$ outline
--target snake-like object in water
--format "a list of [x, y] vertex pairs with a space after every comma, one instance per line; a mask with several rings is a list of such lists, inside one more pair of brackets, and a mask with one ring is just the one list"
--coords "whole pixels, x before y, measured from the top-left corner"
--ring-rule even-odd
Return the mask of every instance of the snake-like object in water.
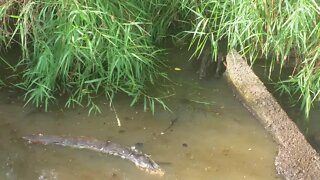
[[47, 145], [52, 144], [70, 147], [82, 149], [86, 149], [95, 151], [107, 154], [121, 157], [122, 159], [126, 159], [132, 162], [140, 169], [150, 174], [163, 176], [164, 172], [156, 162], [151, 159], [149, 155], [144, 154], [140, 151], [134, 148], [128, 148], [112, 142], [110, 141], [100, 141], [94, 138], [82, 137], [58, 136], [53, 136], [38, 134], [34, 135], [29, 135], [21, 137], [26, 140], [30, 143]]

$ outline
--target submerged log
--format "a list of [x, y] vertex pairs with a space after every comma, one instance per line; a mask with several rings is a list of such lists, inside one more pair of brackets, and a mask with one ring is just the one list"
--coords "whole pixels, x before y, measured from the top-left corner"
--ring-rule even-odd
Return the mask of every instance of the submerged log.
[[51, 136], [39, 134], [34, 135], [30, 135], [21, 137], [26, 140], [30, 143], [48, 145], [53, 144], [63, 146], [71, 147], [81, 149], [86, 149], [103, 153], [110, 155], [118, 156], [122, 158], [122, 159], [126, 159], [132, 162], [140, 169], [150, 174], [159, 175], [161, 176], [164, 175], [164, 171], [161, 170], [160, 166], [151, 159], [150, 156], [146, 155], [134, 148], [127, 148], [115, 143], [108, 141], [100, 141], [92, 138], [84, 137], [57, 136]]
[[310, 179], [320, 179], [320, 159], [319, 155], [306, 140], [303, 134], [299, 130], [295, 123], [290, 119], [286, 113], [277, 102], [273, 96], [269, 93], [264, 85], [251, 69], [246, 62], [234, 49], [233, 51], [228, 54], [226, 59], [227, 65], [227, 69], [225, 75], [226, 78], [233, 87], [242, 102], [245, 106], [265, 127], [270, 133], [278, 145], [278, 153], [275, 160], [276, 171], [287, 179], [297, 179], [301, 180]]

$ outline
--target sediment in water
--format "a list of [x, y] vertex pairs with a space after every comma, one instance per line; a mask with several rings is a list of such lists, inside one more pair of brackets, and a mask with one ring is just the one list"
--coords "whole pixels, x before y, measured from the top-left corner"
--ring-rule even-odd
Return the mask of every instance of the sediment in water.
[[275, 164], [277, 172], [282, 175], [287, 179], [316, 179], [320, 179], [320, 156], [311, 146], [307, 141], [294, 122], [290, 119], [286, 113], [277, 102], [273, 96], [269, 93], [264, 85], [254, 73], [247, 63], [237, 52], [233, 50], [228, 54], [226, 59], [227, 67], [225, 74], [225, 77], [233, 87], [242, 102], [246, 107], [264, 126], [270, 133], [278, 145], [278, 153], [275, 159]]

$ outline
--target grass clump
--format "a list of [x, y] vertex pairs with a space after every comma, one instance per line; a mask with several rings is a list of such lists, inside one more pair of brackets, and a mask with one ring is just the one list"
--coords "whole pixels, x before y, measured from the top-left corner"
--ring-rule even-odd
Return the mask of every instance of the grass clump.
[[111, 102], [116, 93], [123, 92], [133, 97], [133, 104], [140, 99], [154, 111], [154, 102], [160, 102], [164, 106], [160, 98], [152, 97], [147, 90], [147, 84], [154, 85], [157, 79], [166, 75], [161, 71], [162, 62], [158, 58], [161, 51], [154, 46], [169, 34], [171, 26], [182, 32], [176, 37], [191, 37], [191, 46], [197, 47], [193, 55], [198, 56], [205, 48], [209, 48], [215, 58], [222, 49], [221, 43], [226, 42], [227, 49], [236, 49], [253, 63], [256, 59], [263, 57], [269, 60], [270, 67], [269, 74], [274, 71], [273, 67], [278, 66], [282, 68], [287, 64], [294, 64], [292, 75], [279, 83], [279, 89], [284, 93], [297, 97], [296, 101], [301, 103], [301, 107], [308, 116], [313, 102], [320, 100], [320, 75], [319, 71], [320, 47], [320, 7], [319, 2], [314, 0], [280, 1], [265, 1], [233, 0], [229, 1], [215, 0], [152, 0], [148, 1], [140, 0], [116, 1], [89, 0], [85, 1], [41, 0], [22, 1], [11, 0], [0, 2], [0, 38], [0, 42], [6, 47], [15, 40], [21, 45], [22, 59], [14, 69], [20, 66], [23, 71], [19, 74], [22, 78], [19, 87], [26, 89], [26, 100], [39, 106], [43, 105], [47, 108], [48, 104], [55, 100], [57, 93], [66, 93], [69, 97], [66, 106], [87, 103], [93, 109], [99, 110], [93, 100], [101, 91]]
[[235, 1], [207, 0], [195, 1], [181, 0], [186, 3], [185, 9], [188, 13], [185, 19], [190, 19], [191, 30], [185, 31], [188, 36], [192, 35], [192, 40], [191, 44], [197, 47], [195, 54], [201, 53], [206, 44], [210, 44], [211, 51], [217, 56], [219, 47], [221, 50], [220, 42], [226, 39], [228, 49], [236, 49], [253, 63], [258, 58], [263, 57], [269, 60], [271, 74], [274, 66], [280, 66], [282, 70], [285, 64], [294, 64], [292, 75], [286, 80], [280, 81], [278, 88], [291, 96], [298, 96], [297, 102], [301, 102], [301, 107], [308, 118], [312, 103], [320, 98], [320, 75], [319, 71], [320, 55], [320, 6], [319, 2], [314, 0], [306, 1], [302, 0], [294, 1], [251, 1], [247, 0]]
[[[147, 94], [146, 84], [154, 84], [156, 79], [165, 76], [160, 71], [161, 62], [157, 56], [162, 52], [154, 46], [154, 42], [162, 37], [171, 21], [170, 16], [174, 11], [167, 9], [167, 4], [160, 4], [160, 0], [144, 1], [140, 0], [116, 1], [99, 1], [89, 0], [85, 1], [43, 0], [32, 0], [28, 1], [6, 1], [0, 8], [0, 19], [5, 23], [1, 24], [0, 40], [5, 46], [16, 40], [20, 44], [22, 52], [22, 58], [17, 66], [23, 67], [24, 71], [21, 74], [23, 81], [17, 85], [26, 90], [26, 102], [34, 103], [37, 107], [44, 106], [46, 110], [49, 104], [54, 101], [58, 93], [66, 93], [69, 97], [66, 103], [67, 107], [87, 103], [87, 106], [91, 107], [90, 111], [95, 110], [99, 111], [98, 106], [95, 105], [94, 100], [101, 92], [111, 101], [116, 93], [123, 92], [133, 97], [133, 103], [137, 102], [141, 96], [152, 105], [150, 110], [154, 110], [154, 101], [163, 102], [158, 98], [153, 98]], [[167, 19], [159, 18], [165, 14]]]

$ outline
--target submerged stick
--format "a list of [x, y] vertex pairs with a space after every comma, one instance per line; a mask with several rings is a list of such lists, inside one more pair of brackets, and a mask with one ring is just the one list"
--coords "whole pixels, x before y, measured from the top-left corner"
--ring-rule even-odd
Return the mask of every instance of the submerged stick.
[[87, 149], [107, 154], [121, 157], [122, 159], [126, 159], [132, 162], [139, 168], [150, 174], [156, 175], [160, 175], [160, 176], [164, 175], [164, 171], [161, 170], [160, 166], [151, 159], [148, 155], [144, 154], [136, 149], [124, 147], [118, 144], [107, 141], [106, 142], [91, 138], [85, 137], [80, 137], [58, 136], [51, 136], [39, 134], [35, 135], [22, 136], [22, 138], [26, 140], [30, 143], [47, 145], [52, 144], [70, 147], [82, 149]]
[[115, 114], [115, 116], [117, 121], [118, 127], [121, 127], [121, 122], [116, 111], [115, 107], [114, 107], [112, 103], [111, 106]]

